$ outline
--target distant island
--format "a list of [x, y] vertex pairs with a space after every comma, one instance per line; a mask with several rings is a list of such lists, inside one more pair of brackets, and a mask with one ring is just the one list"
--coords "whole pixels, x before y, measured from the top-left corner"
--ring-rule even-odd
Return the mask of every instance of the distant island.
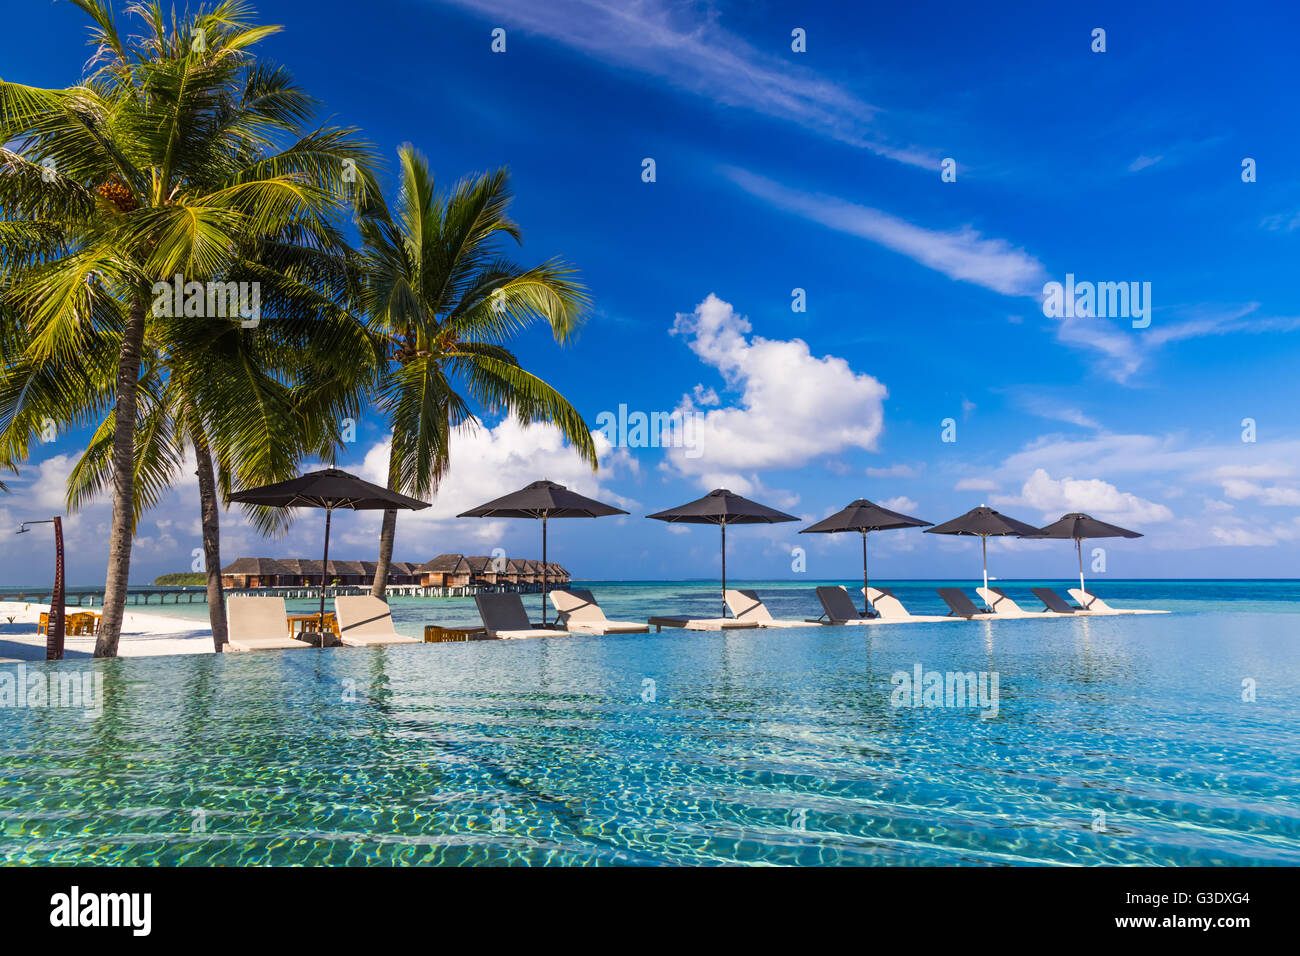
[[156, 578], [153, 583], [157, 586], [179, 586], [202, 585], [206, 584], [206, 575], [202, 572], [182, 572], [165, 574]]

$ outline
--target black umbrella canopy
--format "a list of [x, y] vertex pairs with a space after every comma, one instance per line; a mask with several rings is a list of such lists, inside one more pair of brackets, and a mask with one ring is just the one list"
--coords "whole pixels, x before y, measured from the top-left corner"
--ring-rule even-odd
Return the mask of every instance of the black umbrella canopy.
[[547, 624], [547, 584], [548, 578], [546, 521], [551, 518], [590, 518], [623, 514], [627, 512], [575, 492], [560, 484], [543, 479], [533, 482], [521, 489], [462, 513], [457, 517], [495, 517], [540, 519], [542, 523], [542, 624]]
[[581, 495], [560, 484], [546, 480], [534, 481], [521, 489], [460, 514], [459, 517], [575, 518], [586, 518], [624, 514], [628, 512]]
[[1038, 528], [1004, 515], [986, 506], [981, 505], [960, 516], [942, 524], [926, 529], [925, 533], [978, 536], [1036, 536], [1040, 533]]
[[866, 532], [913, 527], [930, 526], [931, 522], [894, 512], [865, 499], [857, 499], [840, 511], [800, 531], [800, 533], [835, 533], [855, 531]]
[[325, 591], [325, 576], [330, 566], [328, 556], [332, 511], [337, 508], [356, 510], [417, 510], [429, 507], [429, 503], [415, 499], [366, 481], [339, 469], [327, 468], [284, 481], [253, 488], [231, 494], [230, 500], [242, 503], [284, 508], [295, 507], [313, 507], [326, 509], [324, 545], [318, 624], [320, 628], [321, 646], [325, 645], [324, 613]]
[[799, 520], [797, 518], [735, 494], [725, 489], [716, 489], [705, 496], [686, 504], [646, 516], [653, 519], [674, 523], [715, 524], [721, 527], [722, 586], [722, 616], [726, 617], [726, 568], [725, 561], [726, 527], [730, 524], [744, 524], [775, 523]]
[[800, 531], [800, 533], [831, 533], [860, 532], [862, 536], [863, 553], [864, 613], [870, 614], [870, 602], [866, 596], [869, 588], [866, 539], [867, 533], [874, 531], [928, 526], [933, 523], [884, 508], [866, 499], [857, 499], [840, 511]]
[[652, 519], [680, 523], [717, 524], [721, 525], [736, 524], [774, 523], [799, 520], [794, 517], [735, 494], [725, 489], [716, 489], [700, 499], [647, 516]]
[[1038, 529], [1030, 525], [1004, 515], [986, 506], [982, 505], [958, 517], [936, 526], [925, 529], [925, 533], [930, 533], [965, 536], [979, 536], [981, 540], [983, 560], [983, 577], [985, 591], [988, 587], [987, 560], [987, 536], [1010, 536], [1033, 537], [1038, 535]]
[[1075, 540], [1078, 559], [1081, 592], [1087, 593], [1084, 578], [1081, 545], [1082, 539], [1116, 537], [1133, 538], [1142, 537], [1140, 533], [1118, 527], [1101, 521], [1083, 513], [1069, 513], [1057, 521], [1041, 529], [1034, 537], [1060, 539], [1071, 539]]
[[417, 510], [429, 507], [429, 503], [415, 499], [366, 481], [339, 469], [328, 468], [304, 474], [295, 478], [234, 493], [229, 499], [236, 502], [284, 508], [293, 507], [342, 508], [356, 510]]
[[1065, 515], [1057, 521], [1040, 529], [1033, 537], [1065, 539], [1083, 539], [1113, 537], [1135, 538], [1143, 536], [1139, 533], [1100, 521], [1084, 513], [1071, 513]]

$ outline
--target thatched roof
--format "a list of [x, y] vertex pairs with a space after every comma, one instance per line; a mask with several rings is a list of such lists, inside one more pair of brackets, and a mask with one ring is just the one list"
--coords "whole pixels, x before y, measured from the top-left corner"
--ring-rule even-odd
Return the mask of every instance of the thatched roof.
[[492, 557], [488, 556], [466, 556], [464, 560], [471, 571], [475, 573], [487, 573], [493, 571]]
[[240, 557], [222, 570], [223, 574], [254, 576], [264, 576], [286, 574], [294, 574], [294, 570], [277, 559], [267, 558]]
[[452, 573], [462, 569], [463, 556], [459, 554], [442, 554], [419, 566], [415, 570], [419, 572], [435, 572]]

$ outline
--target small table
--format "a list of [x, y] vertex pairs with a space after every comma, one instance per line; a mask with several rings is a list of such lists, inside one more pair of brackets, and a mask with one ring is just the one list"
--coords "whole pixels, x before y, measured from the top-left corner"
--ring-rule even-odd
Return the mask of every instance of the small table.
[[486, 639], [486, 629], [482, 627], [447, 627], [436, 625], [425, 625], [424, 630], [424, 642], [428, 643], [468, 641], [478, 639]]
[[[310, 630], [315, 631], [321, 630], [320, 620], [322, 616], [318, 613], [287, 615], [288, 629], [288, 637], [293, 638], [297, 637], [296, 630], [298, 634], [305, 633]], [[324, 612], [324, 622], [329, 628], [333, 634], [337, 636], [339, 632], [335, 612]], [[295, 630], [295, 623], [301, 625]]]

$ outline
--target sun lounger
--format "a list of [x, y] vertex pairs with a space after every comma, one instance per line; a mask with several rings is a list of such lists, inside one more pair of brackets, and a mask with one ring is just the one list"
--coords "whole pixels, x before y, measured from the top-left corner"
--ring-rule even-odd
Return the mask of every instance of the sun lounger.
[[959, 588], [941, 588], [936, 590], [941, 598], [950, 608], [950, 616], [967, 619], [988, 619], [997, 615], [983, 612], [970, 601], [968, 596]]
[[865, 595], [878, 615], [877, 620], [884, 622], [892, 621], [899, 622], [936, 622], [951, 621], [955, 619], [948, 616], [915, 615], [908, 612], [896, 596], [888, 589], [871, 587], [865, 590]]
[[1081, 608], [1071, 605], [1053, 589], [1041, 588], [1031, 588], [1031, 593], [1041, 601], [1047, 610], [1059, 614], [1067, 614], [1090, 613]]
[[755, 591], [749, 590], [736, 590], [728, 589], [725, 593], [726, 604], [737, 620], [754, 620], [760, 628], [786, 628], [811, 626], [807, 621], [790, 619], [774, 619]]
[[475, 594], [475, 601], [489, 639], [514, 639], [568, 636], [568, 632], [554, 629], [536, 628], [531, 624], [520, 597], [517, 593], [498, 594]]
[[862, 612], [858, 611], [846, 589], [842, 586], [818, 586], [815, 592], [823, 608], [823, 615], [816, 619], [809, 619], [809, 623], [828, 623], [834, 625], [864, 625], [870, 623], [872, 619], [863, 616]]
[[227, 602], [227, 648], [237, 651], [248, 651], [312, 647], [309, 643], [286, 636], [287, 616], [283, 597], [274, 597], [231, 596]]
[[741, 620], [733, 618], [692, 618], [684, 616], [656, 616], [650, 618], [646, 624], [655, 627], [656, 632], [660, 632], [663, 627], [680, 628], [691, 630], [709, 630], [752, 629], [758, 627], [758, 622], [753, 620]]
[[1079, 604], [1091, 614], [1104, 615], [1136, 615], [1165, 614], [1170, 612], [1166, 610], [1120, 608], [1114, 608], [1098, 597], [1082, 589], [1072, 588], [1069, 593]]
[[1109, 615], [1168, 613], [1161, 611], [1143, 610], [1111, 607], [1103, 600], [1087, 591], [1077, 588], [1072, 588], [1067, 591], [1073, 599], [1077, 601], [1081, 608], [1092, 614]]
[[599, 635], [631, 633], [648, 633], [649, 625], [635, 622], [611, 621], [605, 615], [590, 590], [578, 589], [560, 589], [549, 591], [548, 596], [559, 615], [564, 626], [571, 632]]
[[422, 641], [400, 635], [395, 632], [390, 609], [387, 603], [380, 599], [369, 595], [359, 596], [339, 596], [335, 598], [336, 619], [339, 627], [339, 636], [345, 646], [368, 646], [394, 644], [414, 644]]
[[976, 588], [977, 593], [996, 616], [1010, 618], [1040, 618], [1044, 616], [1055, 616], [1050, 611], [1025, 611], [1000, 588]]

